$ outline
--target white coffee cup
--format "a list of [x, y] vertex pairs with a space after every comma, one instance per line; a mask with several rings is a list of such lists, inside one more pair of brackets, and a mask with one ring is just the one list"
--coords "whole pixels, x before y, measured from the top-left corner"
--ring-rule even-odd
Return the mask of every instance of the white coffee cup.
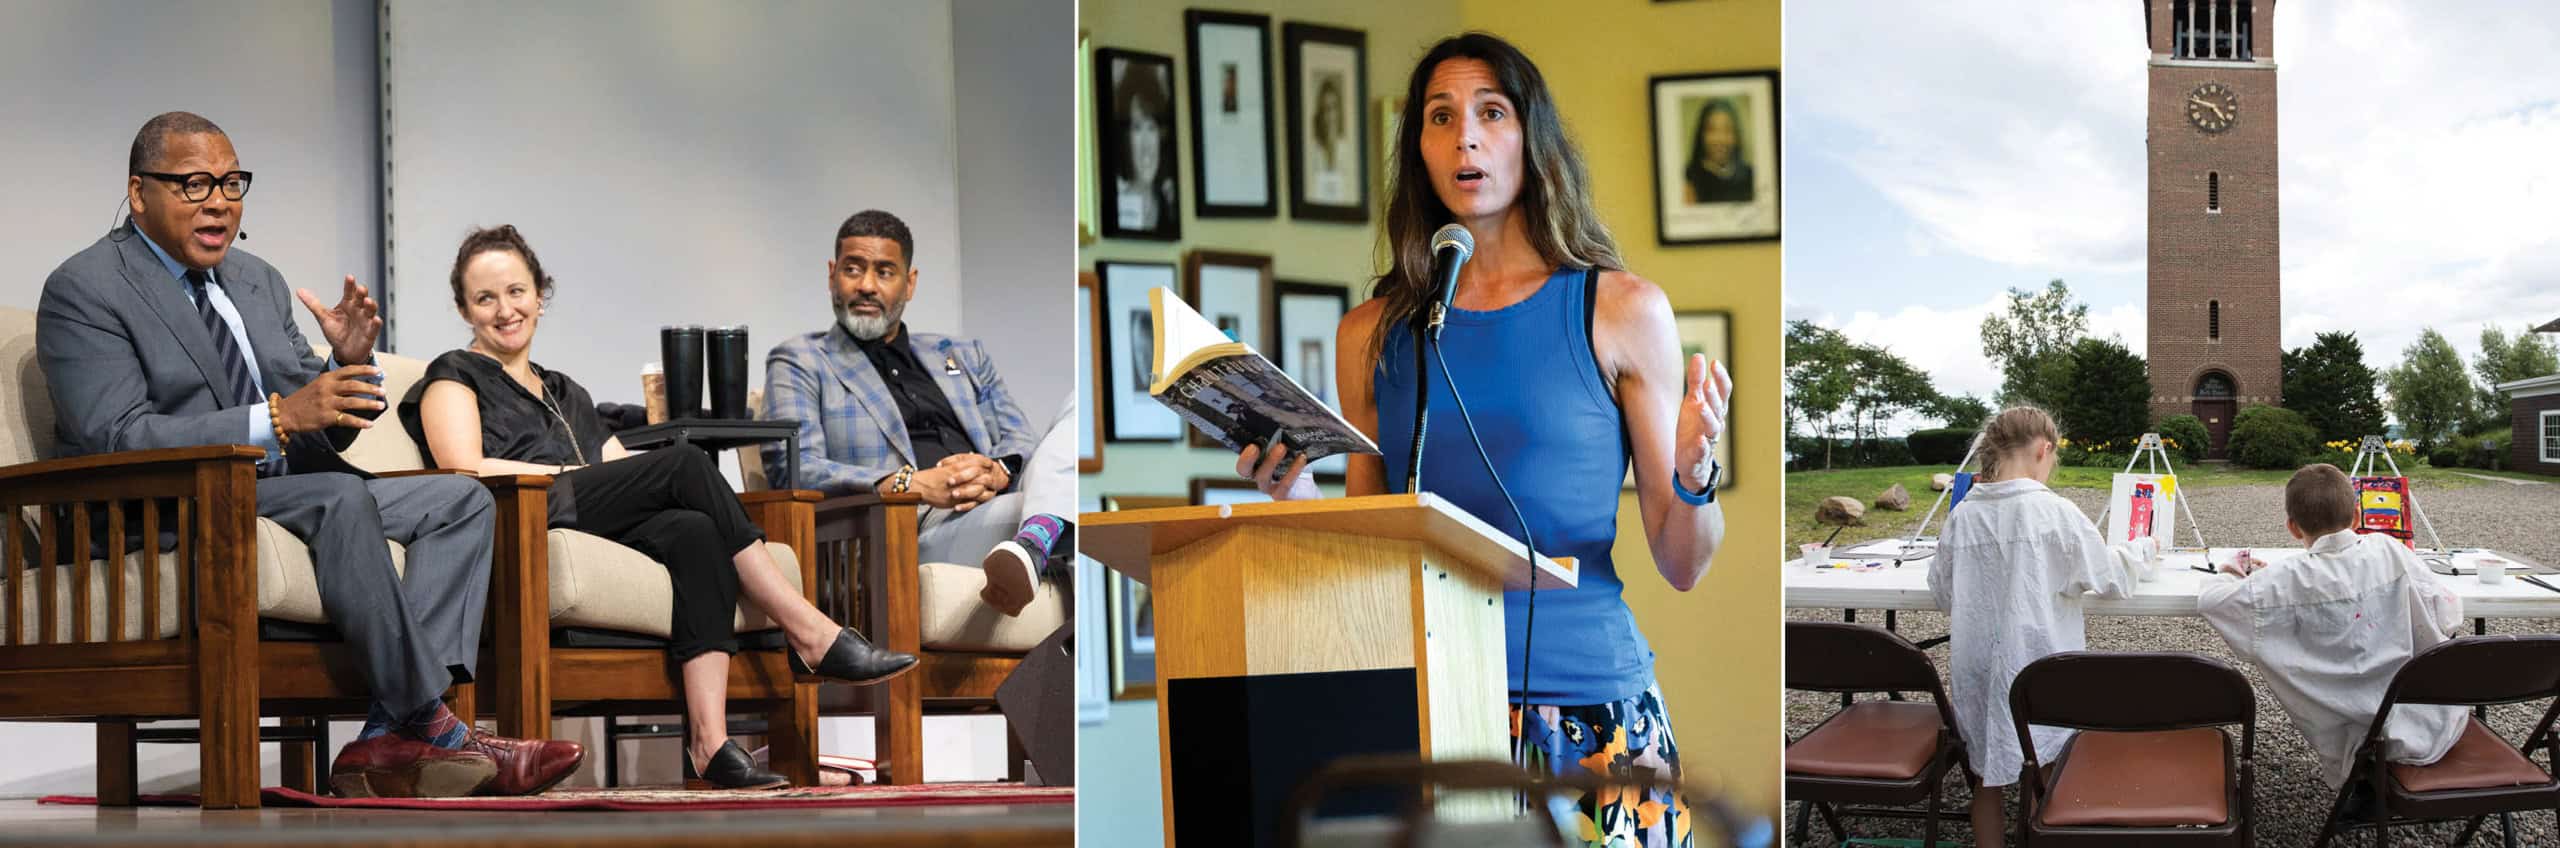
[[2503, 583], [2507, 576], [2508, 564], [2503, 558], [2484, 557], [2476, 561], [2476, 575], [2482, 584], [2493, 585]]
[[1805, 543], [1800, 546], [1803, 564], [1810, 566], [1826, 564], [1830, 561], [1830, 548], [1825, 543]]

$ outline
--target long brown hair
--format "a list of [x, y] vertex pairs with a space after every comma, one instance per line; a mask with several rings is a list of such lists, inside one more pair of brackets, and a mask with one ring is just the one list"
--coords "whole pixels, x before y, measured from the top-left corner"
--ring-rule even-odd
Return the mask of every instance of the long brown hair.
[[1390, 170], [1392, 185], [1381, 243], [1392, 264], [1375, 282], [1370, 295], [1385, 299], [1384, 312], [1366, 353], [1373, 362], [1380, 356], [1388, 328], [1417, 320], [1430, 299], [1431, 234], [1455, 218], [1435, 192], [1420, 149], [1427, 86], [1434, 71], [1447, 60], [1474, 59], [1488, 64], [1522, 127], [1524, 184], [1516, 200], [1527, 217], [1530, 241], [1548, 265], [1624, 270], [1616, 243], [1594, 208], [1589, 173], [1577, 148], [1565, 131], [1549, 88], [1535, 65], [1512, 44], [1486, 32], [1470, 32], [1438, 42], [1420, 59], [1410, 76]]

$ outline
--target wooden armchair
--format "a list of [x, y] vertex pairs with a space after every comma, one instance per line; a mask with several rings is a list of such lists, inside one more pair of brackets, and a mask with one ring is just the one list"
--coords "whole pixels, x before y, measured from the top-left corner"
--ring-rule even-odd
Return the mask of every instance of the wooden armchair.
[[[814, 562], [817, 606], [832, 617], [855, 627], [880, 646], [919, 656], [916, 670], [886, 683], [868, 687], [827, 687], [820, 707], [873, 715], [880, 783], [907, 784], [923, 783], [923, 718], [928, 714], [994, 712], [996, 690], [1037, 643], [1063, 624], [1065, 613], [1057, 592], [1050, 591], [1020, 618], [1007, 618], [985, 608], [976, 597], [984, 576], [974, 565], [918, 562], [917, 496], [862, 494], [827, 499], [815, 505]], [[1009, 772], [1019, 777], [1021, 739], [1012, 736]]]
[[[553, 716], [681, 712], [683, 697], [677, 671], [664, 652], [672, 602], [664, 567], [628, 548], [583, 532], [545, 528], [549, 476], [482, 477], [497, 498], [498, 532], [491, 594], [494, 664], [482, 677], [490, 682], [500, 735], [547, 737]], [[741, 614], [739, 634], [748, 647], [731, 662], [728, 694], [732, 711], [765, 711], [771, 768], [803, 786], [817, 786], [817, 685], [795, 680], [778, 632], [762, 614]], [[749, 516], [766, 534], [778, 567], [807, 595], [816, 584], [810, 538], [816, 492], [776, 491], [742, 494]]]
[[[196, 719], [204, 808], [259, 807], [261, 715], [287, 716], [286, 770], [286, 784], [316, 792], [327, 750], [316, 750], [309, 727], [329, 715], [363, 714], [369, 700], [363, 677], [322, 616], [308, 552], [297, 540], [255, 514], [255, 462], [263, 453], [250, 446], [208, 446], [39, 460], [54, 450], [52, 405], [34, 354], [34, 314], [0, 308], [0, 719], [89, 721], [97, 724], [97, 792], [102, 805], [129, 806], [136, 800], [136, 743], [148, 735], [136, 723], [164, 719]], [[473, 686], [453, 690], [456, 711], [473, 709]], [[396, 567], [404, 561], [400, 547], [389, 542]]]

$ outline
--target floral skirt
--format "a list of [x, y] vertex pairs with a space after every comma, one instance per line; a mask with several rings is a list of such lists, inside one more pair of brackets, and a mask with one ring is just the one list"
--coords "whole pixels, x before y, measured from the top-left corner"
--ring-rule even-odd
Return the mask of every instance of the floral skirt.
[[[1680, 773], [1678, 754], [1658, 686], [1649, 686], [1645, 692], [1622, 701], [1580, 706], [1530, 705], [1525, 722], [1516, 702], [1510, 712], [1514, 738], [1525, 738], [1521, 752], [1528, 769], [1563, 776], [1594, 774], [1634, 778], [1652, 774], [1676, 779]], [[1686, 848], [1692, 844], [1692, 822], [1686, 801], [1666, 789], [1611, 789], [1572, 800], [1573, 811], [1558, 810], [1559, 818], [1579, 829], [1579, 844], [1593, 848]]]

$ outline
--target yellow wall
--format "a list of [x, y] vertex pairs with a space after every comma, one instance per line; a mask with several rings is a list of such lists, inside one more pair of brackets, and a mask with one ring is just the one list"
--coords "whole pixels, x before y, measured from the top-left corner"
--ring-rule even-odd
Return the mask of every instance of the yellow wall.
[[1538, 64], [1592, 170], [1598, 204], [1632, 270], [1662, 286], [1676, 310], [1729, 310], [1733, 315], [1737, 486], [1721, 494], [1729, 533], [1707, 579], [1685, 595], [1655, 576], [1633, 496], [1623, 499], [1615, 560], [1637, 620], [1657, 653], [1657, 674], [1687, 769], [1716, 776], [1737, 801], [1776, 815], [1782, 745], [1780, 677], [1780, 427], [1781, 292], [1778, 242], [1664, 248], [1654, 235], [1648, 79], [1654, 75], [1780, 67], [1780, 0], [1589, 0], [1564, 13], [1547, 0], [1462, 0], [1463, 24], [1510, 39]]
[[[1779, 596], [1774, 564], [1779, 561], [1779, 252], [1776, 242], [1665, 248], [1655, 240], [1647, 79], [1656, 74], [1778, 67], [1778, 0], [1697, 0], [1675, 3], [1605, 0], [1576, 4], [1569, 15], [1540, 0], [1448, 0], [1387, 4], [1346, 0], [1266, 0], [1215, 4], [1217, 8], [1272, 14], [1275, 73], [1281, 21], [1299, 20], [1367, 31], [1370, 123], [1380, 97], [1400, 93], [1411, 64], [1434, 40], [1467, 29], [1484, 29], [1513, 41], [1540, 65], [1593, 172], [1599, 204], [1633, 270], [1663, 286], [1676, 310], [1728, 309], [1734, 318], [1739, 486], [1721, 495], [1730, 532], [1714, 571], [1691, 593], [1672, 592], [1653, 572], [1633, 498], [1623, 501], [1617, 559], [1639, 622], [1659, 654], [1657, 669], [1686, 763], [1698, 777], [1715, 780], [1748, 807], [1775, 816], [1779, 789]], [[1277, 278], [1354, 284], [1356, 302], [1377, 270], [1375, 224], [1305, 222], [1279, 218], [1203, 221], [1190, 215], [1189, 105], [1184, 99], [1180, 145], [1185, 203], [1181, 244], [1109, 239], [1084, 246], [1079, 261], [1086, 270], [1097, 260], [1175, 262], [1189, 249], [1210, 248], [1272, 254]], [[1160, 838], [1153, 702], [1123, 702], [1105, 723], [1080, 733], [1080, 832], [1089, 844], [1153, 844]], [[1082, 495], [1184, 495], [1193, 476], [1232, 476], [1232, 453], [1167, 445], [1108, 443], [1103, 471], [1081, 477]], [[1173, 55], [1187, 91], [1181, 15], [1190, 0], [1085, 0], [1080, 21], [1094, 44]]]

